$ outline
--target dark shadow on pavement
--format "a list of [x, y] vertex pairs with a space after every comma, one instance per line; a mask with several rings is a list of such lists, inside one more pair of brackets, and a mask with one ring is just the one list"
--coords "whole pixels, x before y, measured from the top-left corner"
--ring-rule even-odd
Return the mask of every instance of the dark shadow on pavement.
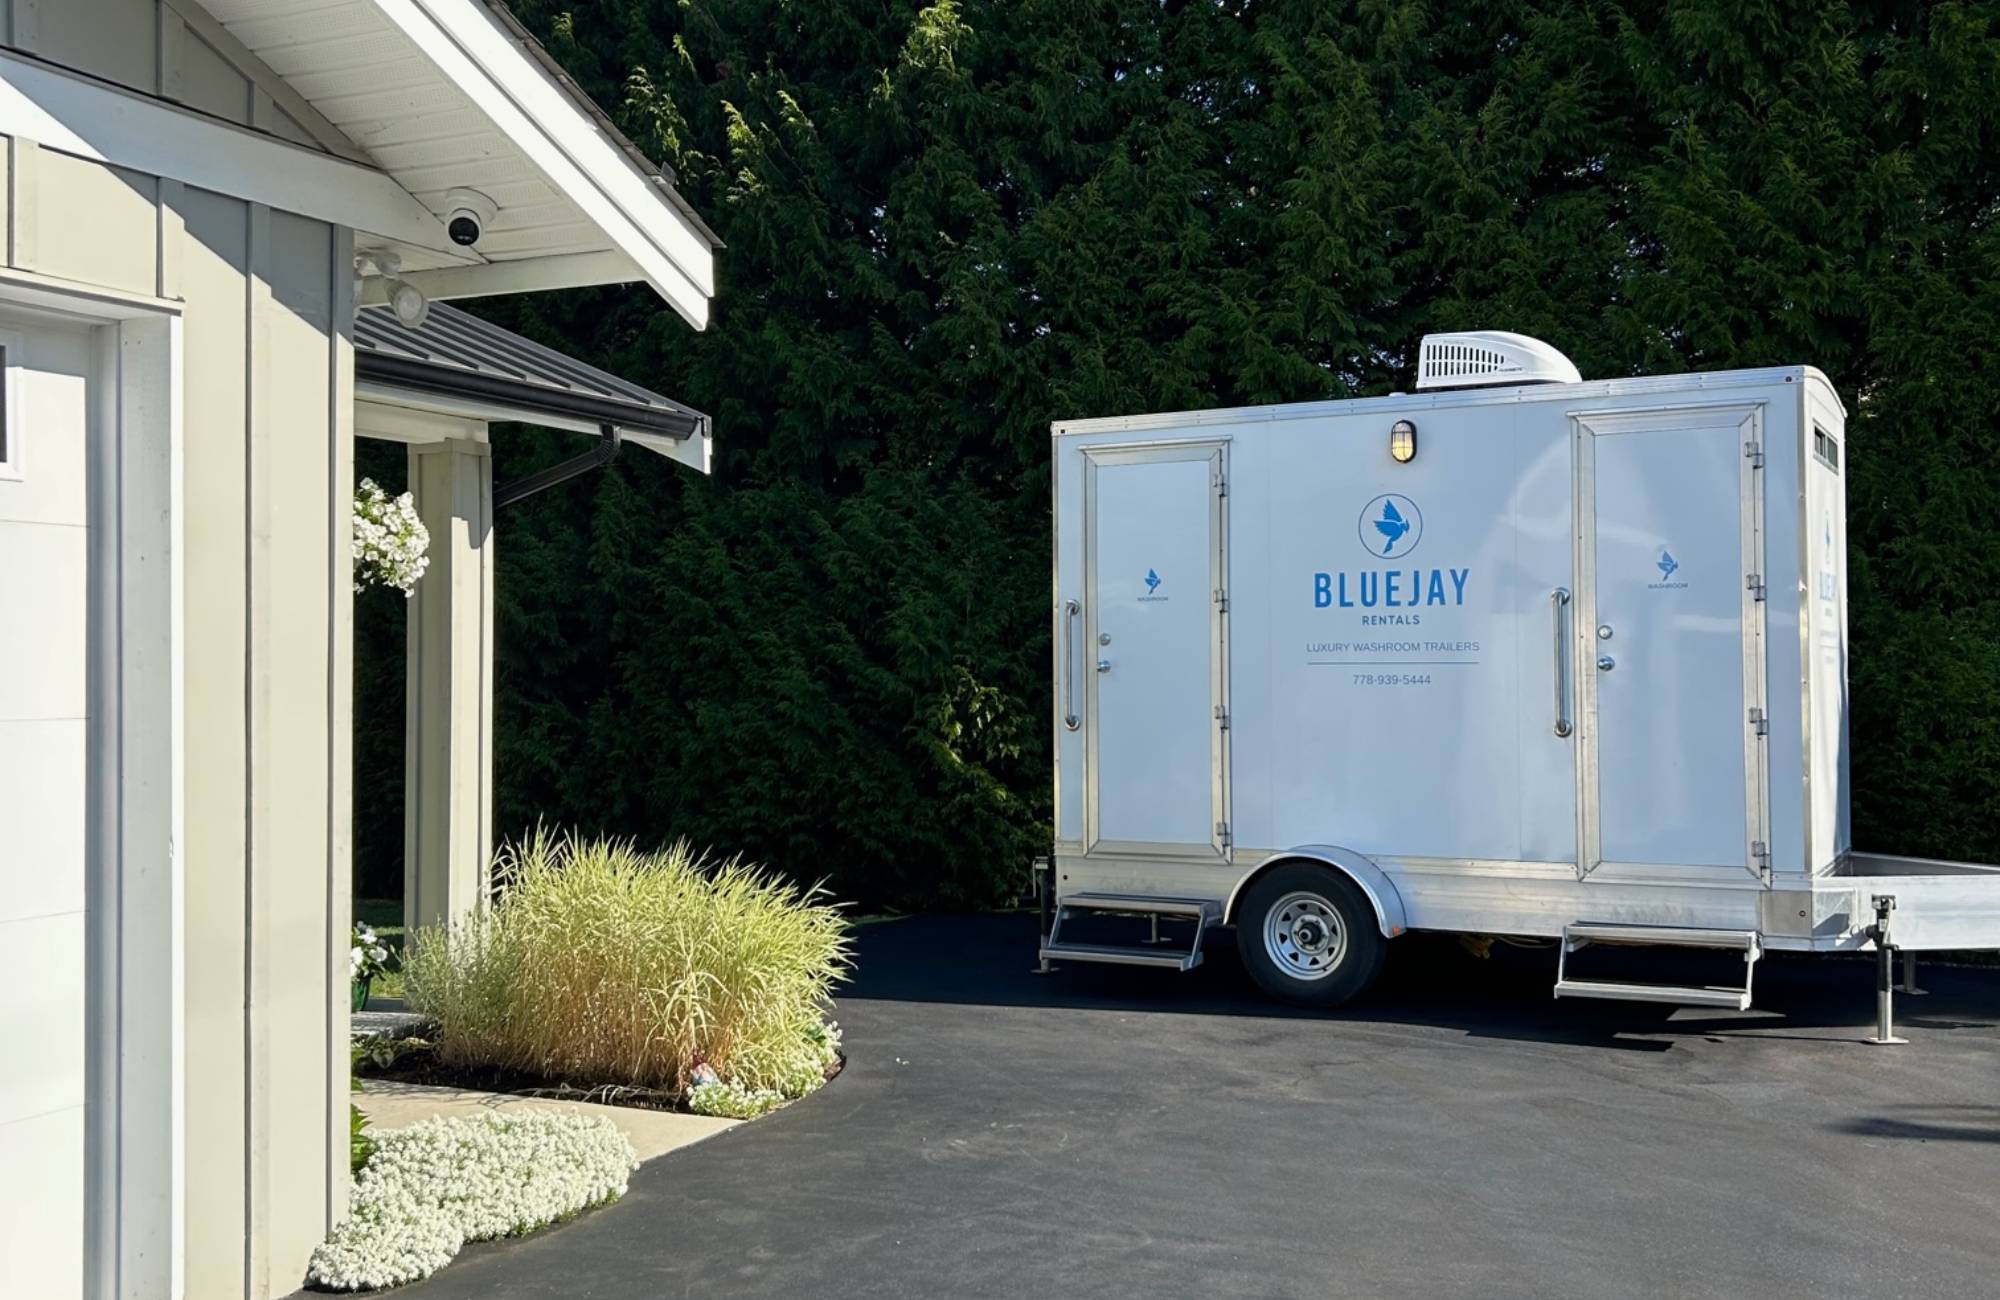
[[[857, 929], [857, 971], [839, 999], [1333, 1020], [1453, 1029], [1469, 1035], [1650, 1053], [1669, 1050], [1676, 1038], [1741, 1034], [1834, 1041], [1863, 1038], [1874, 1029], [1873, 965], [1851, 957], [1768, 954], [1756, 966], [1754, 1009], [1746, 1012], [1683, 1009], [1657, 1004], [1553, 999], [1556, 949], [1494, 943], [1486, 957], [1475, 956], [1452, 935], [1414, 934], [1394, 941], [1383, 977], [1367, 995], [1346, 1007], [1322, 1011], [1274, 1003], [1252, 984], [1237, 958], [1233, 928], [1212, 932], [1202, 965], [1186, 973], [1091, 963], [1063, 963], [1053, 974], [1035, 974], [1037, 918], [1030, 913], [906, 917]], [[1924, 997], [1897, 999], [1897, 1024], [1927, 1030], [1992, 1029], [2000, 1018], [2000, 970], [1923, 968]], [[1643, 978], [1648, 964], [1670, 966], [1673, 957], [1634, 952], [1634, 977]]]
[[1833, 1126], [1835, 1131], [1863, 1137], [1982, 1143], [2000, 1143], [2000, 1106], [1911, 1106], [1898, 1108], [1897, 1114], [1860, 1117]]

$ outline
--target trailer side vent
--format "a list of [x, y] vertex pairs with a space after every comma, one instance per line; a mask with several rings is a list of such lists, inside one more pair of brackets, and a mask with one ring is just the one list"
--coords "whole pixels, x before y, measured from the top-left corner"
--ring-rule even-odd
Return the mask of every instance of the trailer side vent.
[[1497, 330], [1425, 335], [1421, 341], [1416, 388], [1420, 390], [1464, 387], [1581, 382], [1581, 375], [1569, 359], [1550, 345], [1527, 336]]

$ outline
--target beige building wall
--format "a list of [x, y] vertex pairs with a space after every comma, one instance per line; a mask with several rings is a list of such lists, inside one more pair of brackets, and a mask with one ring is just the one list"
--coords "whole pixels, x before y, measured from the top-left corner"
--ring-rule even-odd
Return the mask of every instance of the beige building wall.
[[[352, 411], [352, 252], [349, 232], [311, 219], [5, 139], [6, 264], [10, 269], [125, 293], [182, 301], [184, 454], [186, 1295], [207, 1298], [286, 1296], [301, 1285], [308, 1254], [345, 1209], [347, 1074], [346, 952], [349, 907]], [[0, 37], [43, 58], [305, 140], [317, 130], [281, 106], [284, 89], [189, 3], [131, 0], [84, 4], [0, 0]]]

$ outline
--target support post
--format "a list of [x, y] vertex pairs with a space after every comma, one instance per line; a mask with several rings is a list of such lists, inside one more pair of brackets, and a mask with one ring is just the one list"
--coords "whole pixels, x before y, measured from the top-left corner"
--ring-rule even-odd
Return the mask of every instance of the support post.
[[1917, 986], [1917, 960], [1915, 951], [1904, 949], [1902, 953], [1902, 979], [1900, 991], [1908, 996], [1920, 996], [1928, 992]]
[[[1032, 862], [1037, 886], [1039, 909], [1038, 950], [1046, 945], [1050, 936], [1053, 914], [1054, 881], [1053, 876], [1053, 857], [1038, 857]], [[1039, 975], [1053, 974], [1053, 969], [1046, 956], [1038, 955], [1038, 963], [1033, 973]]]
[[405, 823], [405, 943], [419, 927], [451, 923], [485, 903], [491, 842], [493, 569], [491, 457], [488, 444], [470, 439], [448, 439], [410, 448], [410, 481], [419, 513], [431, 535], [430, 565], [411, 598], [408, 622]]
[[1890, 934], [1890, 918], [1895, 906], [1894, 896], [1883, 895], [1872, 898], [1876, 919], [1869, 932], [1877, 947], [1876, 994], [1877, 1008], [1877, 1030], [1875, 1036], [1865, 1040], [1874, 1045], [1900, 1045], [1908, 1040], [1893, 1033], [1893, 974], [1894, 951]]

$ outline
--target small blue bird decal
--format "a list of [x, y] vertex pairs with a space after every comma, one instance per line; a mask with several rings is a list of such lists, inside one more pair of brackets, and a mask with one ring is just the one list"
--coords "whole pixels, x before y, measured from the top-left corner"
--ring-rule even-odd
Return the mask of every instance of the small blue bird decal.
[[1149, 595], [1154, 593], [1162, 581], [1155, 570], [1149, 568], [1148, 572], [1144, 578]]
[[1664, 579], [1670, 579], [1679, 566], [1678, 562], [1671, 556], [1670, 552], [1663, 549], [1661, 556], [1657, 564], [1662, 574]]
[[1374, 526], [1386, 539], [1382, 552], [1385, 556], [1389, 554], [1395, 545], [1410, 529], [1410, 525], [1396, 508], [1392, 500], [1385, 500], [1383, 504], [1383, 518], [1374, 521]]

